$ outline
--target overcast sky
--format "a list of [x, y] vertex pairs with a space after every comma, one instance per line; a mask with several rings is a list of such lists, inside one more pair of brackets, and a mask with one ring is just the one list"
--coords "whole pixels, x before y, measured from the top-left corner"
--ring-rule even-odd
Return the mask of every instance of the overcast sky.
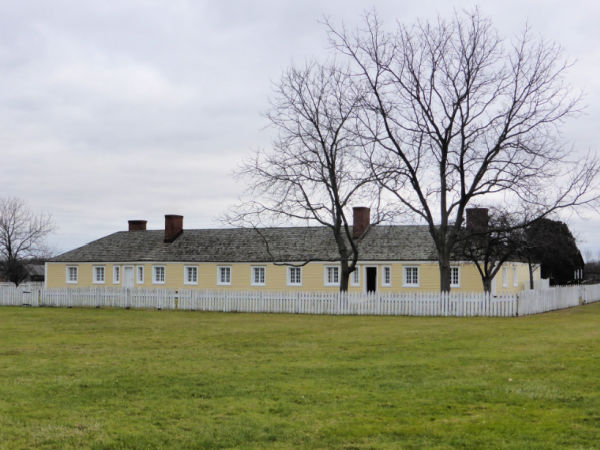
[[[270, 146], [264, 115], [273, 83], [289, 65], [326, 53], [327, 39], [320, 21], [325, 15], [351, 26], [357, 23], [365, 10], [374, 7], [389, 24], [396, 20], [409, 24], [420, 18], [451, 15], [454, 9], [472, 8], [476, 3], [426, 0], [414, 1], [395, 0], [372, 2], [347, 0], [261, 1], [189, 1], [177, 0], [53, 1], [0, 0], [0, 138], [2, 157], [0, 168], [1, 195], [21, 197], [36, 211], [50, 211], [58, 228], [49, 241], [55, 252], [66, 251], [113, 232], [126, 229], [128, 219], [147, 219], [149, 228], [164, 228], [164, 214], [184, 214], [184, 228], [219, 227], [218, 217], [242, 194], [243, 187], [232, 178], [231, 171], [253, 150]], [[579, 151], [598, 150], [596, 137], [600, 116], [600, 1], [527, 1], [480, 2], [481, 14], [492, 17], [501, 35], [510, 38], [528, 23], [536, 35], [560, 43], [569, 57], [577, 62], [570, 72], [570, 83], [585, 92], [585, 114], [564, 126], [565, 135]], [[600, 216], [589, 211], [582, 216], [564, 217], [584, 248], [600, 255]]]

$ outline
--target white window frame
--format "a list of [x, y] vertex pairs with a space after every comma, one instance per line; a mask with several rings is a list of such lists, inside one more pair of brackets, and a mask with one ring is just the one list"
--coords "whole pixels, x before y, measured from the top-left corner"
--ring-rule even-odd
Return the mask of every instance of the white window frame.
[[[382, 266], [381, 275], [381, 283], [382, 287], [391, 287], [392, 285], [392, 267], [390, 266]], [[386, 278], [386, 271], [389, 279], [387, 281]]]
[[135, 269], [135, 276], [136, 284], [144, 284], [144, 277], [145, 273], [144, 266], [136, 266]]
[[[92, 267], [93, 284], [105, 284], [106, 280], [106, 266], [102, 265], [96, 265]], [[99, 273], [103, 273], [102, 274], [101, 280], [98, 276]]]
[[[302, 267], [288, 267], [287, 274], [287, 285], [290, 286], [302, 286]], [[297, 272], [298, 276], [296, 280], [292, 280], [292, 272]]]
[[[451, 266], [450, 269], [450, 287], [453, 288], [460, 288], [461, 284], [461, 270], [460, 266]], [[454, 273], [456, 273], [456, 282], [454, 282]]]
[[519, 286], [518, 271], [518, 267], [515, 263], [513, 266], [513, 287], [517, 287]]
[[[153, 265], [152, 268], [152, 283], [155, 284], [165, 284], [167, 275], [166, 274], [166, 266], [164, 265]], [[162, 277], [158, 275], [162, 272]]]
[[[226, 286], [228, 286], [232, 284], [232, 266], [228, 265], [219, 265], [221, 266], [217, 266], [217, 285]], [[228, 273], [228, 277], [229, 279], [225, 281], [222, 281], [222, 276], [221, 278], [222, 273], [226, 273], [227, 272]]]
[[[251, 266], [251, 286], [266, 286], [266, 280], [267, 270], [266, 266], [260, 265], [262, 266]], [[262, 276], [260, 275], [262, 271]]]
[[120, 284], [121, 278], [121, 267], [117, 265], [115, 265], [114, 267], [113, 265], [112, 278], [112, 283], [115, 284]]
[[[78, 266], [66, 266], [66, 283], [71, 284], [77, 284], [78, 282]], [[74, 275], [74, 279], [70, 277], [71, 270], [73, 270]]]
[[[185, 265], [184, 268], [184, 284], [187, 285], [198, 285], [198, 266], [192, 265]], [[194, 275], [195, 281], [194, 279], [190, 280], [188, 276], [190, 270], [194, 272], [195, 276]]]
[[505, 265], [503, 265], [502, 270], [502, 284], [503, 288], [507, 288], [508, 286], [508, 267]]
[[[324, 286], [340, 286], [340, 266], [335, 266], [329, 265], [324, 267]], [[328, 276], [332, 273], [332, 277]], [[334, 280], [337, 276], [337, 281]], [[330, 279], [333, 278], [333, 281]]]
[[356, 266], [350, 277], [350, 285], [354, 287], [359, 287], [360, 285], [360, 267]]
[[[403, 266], [403, 287], [420, 287], [420, 266], [410, 265], [408, 266]], [[409, 270], [411, 271], [416, 270], [416, 276], [417, 280], [416, 283], [408, 280], [408, 274]]]

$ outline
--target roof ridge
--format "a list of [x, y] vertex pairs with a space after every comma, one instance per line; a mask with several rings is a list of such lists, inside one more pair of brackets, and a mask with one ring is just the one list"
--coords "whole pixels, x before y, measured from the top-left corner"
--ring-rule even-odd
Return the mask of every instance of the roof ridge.
[[[201, 228], [184, 228], [184, 231], [219, 231], [242, 230], [246, 230], [250, 231], [257, 230], [284, 230], [297, 229], [301, 230], [316, 229], [322, 230], [325, 229], [329, 229], [329, 227], [322, 225], [314, 225], [312, 226], [284, 226], [262, 227], [253, 227], [255, 228], [247, 227]], [[411, 227], [428, 228], [428, 225], [424, 224], [372, 224], [371, 229], [376, 228], [406, 228]], [[151, 232], [164, 232], [164, 228], [152, 229], [128, 231], [129, 230], [121, 230], [114, 233], [138, 233]]]

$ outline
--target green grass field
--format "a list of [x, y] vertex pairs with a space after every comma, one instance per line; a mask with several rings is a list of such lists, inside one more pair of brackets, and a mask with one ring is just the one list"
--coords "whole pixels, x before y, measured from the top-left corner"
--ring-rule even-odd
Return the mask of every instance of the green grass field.
[[600, 303], [526, 318], [466, 318], [344, 317], [92, 309], [0, 308], [0, 448], [155, 448], [500, 448], [600, 448]]

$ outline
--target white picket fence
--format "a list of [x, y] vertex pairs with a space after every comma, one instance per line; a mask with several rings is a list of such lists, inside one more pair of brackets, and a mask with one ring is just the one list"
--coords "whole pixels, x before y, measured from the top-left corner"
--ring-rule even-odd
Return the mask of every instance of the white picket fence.
[[481, 293], [440, 292], [420, 293], [360, 293], [316, 292], [233, 291], [223, 290], [216, 291], [187, 289], [182, 290], [156, 289], [80, 288], [48, 289], [32, 286], [0, 286], [0, 305], [26, 306], [132, 308], [234, 312], [352, 315], [456, 316], [475, 316], [508, 317], [535, 314], [579, 305], [580, 300], [585, 303], [600, 301], [600, 285], [545, 288], [522, 292], [518, 295], [492, 296]]
[[0, 285], [0, 306], [19, 306], [32, 304], [32, 299], [35, 295], [36, 301], [32, 306], [38, 306], [37, 297], [40, 289], [32, 289], [27, 286], [22, 286], [16, 287], [12, 284]]
[[557, 286], [557, 287], [528, 290], [523, 291], [519, 294], [518, 315], [521, 316], [578, 306], [580, 302], [582, 287], [578, 286]]
[[179, 293], [178, 308], [192, 310], [284, 313], [346, 315], [396, 315], [419, 316], [510, 316], [516, 313], [515, 296], [493, 297], [476, 294], [421, 293], [417, 294], [339, 293], [270, 292], [260, 291], [231, 293], [223, 291], [199, 291], [192, 290]]
[[596, 284], [594, 285], [586, 285], [582, 286], [583, 291], [582, 294], [582, 299], [583, 303], [589, 303], [596, 302], [600, 301], [600, 284]]

